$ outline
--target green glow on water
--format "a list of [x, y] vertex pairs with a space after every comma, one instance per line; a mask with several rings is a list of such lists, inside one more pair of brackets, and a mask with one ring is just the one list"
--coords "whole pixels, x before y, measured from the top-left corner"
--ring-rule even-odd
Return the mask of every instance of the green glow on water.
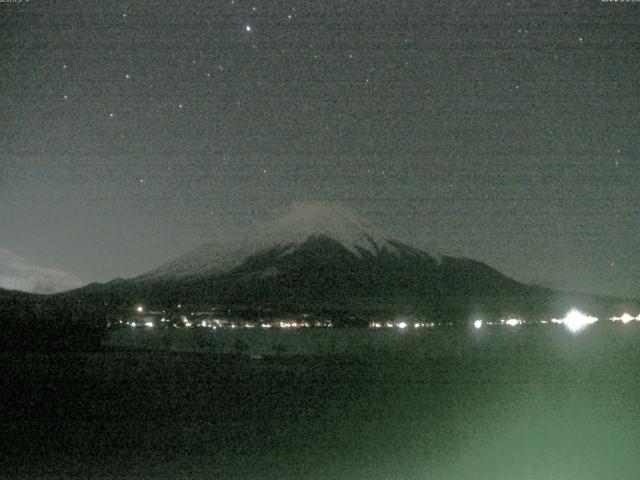
[[[127, 329], [115, 340], [144, 348], [73, 357], [0, 358], [13, 400], [4, 408], [19, 410], [19, 414], [8, 415], [3, 430], [16, 446], [3, 458], [22, 463], [13, 466], [21, 478], [63, 478], [78, 477], [128, 478], [339, 479], [371, 479], [500, 480], [523, 479], [636, 480], [640, 471], [640, 376], [638, 370], [640, 326], [595, 324], [575, 335], [564, 328], [482, 328], [463, 331], [383, 330], [228, 331], [202, 336], [195, 329], [178, 331], [168, 344], [161, 329]], [[53, 405], [50, 421], [31, 421], [48, 408]], [[56, 387], [46, 395], [34, 396], [28, 392]], [[37, 450], [42, 453], [36, 463], [30, 453]], [[192, 344], [196, 353], [178, 351]], [[217, 355], [227, 347], [234, 356]]]

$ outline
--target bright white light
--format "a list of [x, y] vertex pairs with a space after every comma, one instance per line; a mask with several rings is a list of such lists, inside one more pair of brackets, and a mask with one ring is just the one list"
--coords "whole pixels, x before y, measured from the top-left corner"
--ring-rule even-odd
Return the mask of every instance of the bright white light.
[[144, 307], [140, 305], [136, 307], [136, 311], [139, 313], [145, 312], [144, 311]]
[[511, 326], [517, 326], [523, 323], [522, 320], [513, 318], [512, 318], [505, 321], [504, 322], [506, 325]]
[[147, 327], [153, 328], [154, 327], [154, 323], [150, 321], [149, 321], [144, 324]]
[[136, 322], [129, 322], [129, 326], [133, 328], [135, 328], [137, 326]]
[[598, 321], [597, 317], [592, 317], [585, 314], [575, 309], [573, 309], [562, 319], [562, 323], [572, 332], [577, 332], [585, 327]]
[[398, 328], [403, 329], [407, 328], [407, 323], [403, 321], [404, 322], [400, 322], [397, 324]]
[[482, 320], [478, 320], [480, 319], [473, 321], [473, 324], [476, 329], [480, 329], [481, 328], [483, 324]]
[[252, 31], [252, 27], [250, 25], [246, 25], [245, 28], [246, 32], [250, 32]]
[[621, 321], [625, 324], [629, 323], [631, 321], [636, 319], [629, 314], [625, 312], [620, 318]]

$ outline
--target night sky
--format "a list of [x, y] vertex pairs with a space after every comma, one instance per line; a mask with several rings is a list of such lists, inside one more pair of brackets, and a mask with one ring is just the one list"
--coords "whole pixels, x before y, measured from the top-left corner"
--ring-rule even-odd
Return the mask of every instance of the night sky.
[[55, 268], [88, 282], [138, 275], [205, 242], [234, 236], [295, 201], [340, 200], [397, 238], [427, 249], [482, 260], [517, 279], [562, 288], [640, 297], [640, 3], [582, 0], [577, 2], [367, 1], [78, 1], [0, 1], [0, 251], [28, 264]]

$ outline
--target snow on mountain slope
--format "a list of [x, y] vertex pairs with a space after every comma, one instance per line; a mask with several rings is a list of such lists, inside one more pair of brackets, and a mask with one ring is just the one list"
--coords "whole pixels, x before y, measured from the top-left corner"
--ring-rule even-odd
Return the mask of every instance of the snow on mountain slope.
[[294, 204], [286, 214], [275, 221], [264, 225], [260, 229], [260, 235], [273, 245], [300, 244], [312, 236], [323, 235], [336, 241], [358, 256], [363, 250], [375, 254], [381, 249], [386, 248], [391, 251], [395, 251], [396, 247], [389, 243], [386, 235], [367, 221], [361, 218], [352, 210], [340, 202], [302, 202]]
[[[339, 243], [358, 257], [366, 253], [376, 255], [384, 250], [397, 255], [404, 245], [392, 240], [383, 232], [356, 214], [352, 209], [340, 202], [301, 202], [293, 204], [285, 214], [270, 222], [263, 223], [243, 239], [232, 244], [224, 243], [212, 243], [204, 245], [138, 278], [180, 277], [204, 275], [225, 272], [239, 265], [249, 256], [274, 247], [290, 247], [285, 252], [291, 251], [313, 236], [325, 236]], [[436, 255], [430, 256], [440, 263], [440, 257]]]
[[55, 269], [34, 264], [10, 251], [4, 249], [0, 249], [0, 288], [23, 291], [33, 293], [40, 293], [49, 294], [59, 292], [76, 288], [84, 284], [77, 276]]
[[158, 268], [137, 278], [143, 279], [167, 277], [181, 277], [203, 275], [225, 272], [240, 264], [243, 260], [253, 253], [252, 246], [242, 242], [240, 246], [223, 243], [211, 243], [203, 245], [181, 256], [176, 259], [164, 264]]

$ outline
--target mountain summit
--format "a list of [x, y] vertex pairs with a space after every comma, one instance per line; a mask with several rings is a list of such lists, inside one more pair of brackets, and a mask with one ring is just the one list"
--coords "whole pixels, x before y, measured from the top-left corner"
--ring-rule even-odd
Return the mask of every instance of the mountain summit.
[[[290, 253], [311, 238], [324, 238], [332, 240], [360, 258], [364, 255], [378, 255], [384, 251], [398, 254], [402, 248], [400, 243], [391, 239], [382, 231], [360, 216], [352, 209], [343, 203], [336, 201], [323, 202], [315, 201], [293, 203], [286, 212], [272, 220], [260, 224], [235, 243], [217, 242], [208, 243], [138, 278], [181, 278], [225, 273], [240, 265], [249, 256], [275, 248], [281, 248], [281, 254]], [[432, 255], [433, 259], [440, 260], [440, 256]]]
[[270, 243], [283, 245], [301, 243], [313, 236], [324, 236], [332, 239], [344, 246], [357, 255], [361, 255], [365, 251], [375, 254], [383, 248], [394, 249], [386, 234], [358, 215], [351, 209], [341, 202], [302, 202], [293, 204], [288, 212], [271, 223], [263, 224], [260, 232]]

